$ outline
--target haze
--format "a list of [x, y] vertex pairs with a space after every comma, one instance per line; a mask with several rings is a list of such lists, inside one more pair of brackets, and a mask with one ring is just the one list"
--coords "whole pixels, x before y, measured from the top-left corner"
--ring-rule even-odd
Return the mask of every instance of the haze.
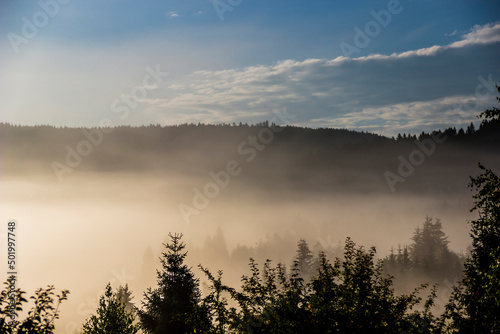
[[[28, 291], [50, 284], [71, 290], [71, 298], [63, 306], [58, 326], [70, 332], [94, 311], [97, 298], [108, 281], [116, 287], [128, 283], [134, 292], [137, 306], [146, 288], [155, 285], [155, 272], [169, 232], [183, 233], [189, 250], [188, 262], [203, 281], [203, 277], [196, 265], [202, 264], [214, 271], [224, 270], [227, 283], [238, 286], [240, 276], [247, 271], [248, 258], [253, 257], [263, 264], [266, 258], [291, 264], [298, 240], [305, 238], [316, 254], [321, 250], [329, 250], [338, 255], [346, 237], [351, 237], [358, 244], [377, 247], [379, 258], [385, 257], [393, 247], [409, 245], [415, 228], [423, 223], [427, 216], [441, 219], [452, 250], [464, 254], [469, 244], [467, 220], [476, 217], [468, 211], [472, 206], [471, 194], [466, 186], [478, 160], [497, 167], [498, 161], [489, 145], [480, 150], [461, 147], [460, 161], [448, 162], [458, 149], [452, 141], [435, 146], [436, 152], [392, 193], [384, 176], [385, 169], [397, 172], [398, 155], [407, 156], [416, 149], [413, 141], [402, 142], [372, 136], [369, 142], [357, 140], [367, 135], [335, 130], [303, 130], [296, 128], [281, 128], [274, 139], [248, 163], [237, 148], [249, 138], [249, 133], [257, 134], [266, 126], [216, 127], [192, 126], [177, 128], [125, 128], [106, 135], [92, 153], [70, 172], [58, 176], [53, 161], [64, 163], [68, 151], [60, 143], [75, 147], [82, 141], [81, 129], [21, 128], [3, 125], [1, 219], [6, 220], [14, 218], [19, 222], [19, 285]], [[232, 176], [224, 187], [218, 186], [216, 196], [205, 196], [205, 200], [196, 199], [198, 193], [209, 194], [215, 190], [205, 190], [207, 184], [216, 185], [212, 175], [224, 174], [229, 161], [238, 161], [240, 172]], [[187, 214], [180, 209], [183, 205], [192, 209]], [[157, 140], [169, 136], [170, 144]]]
[[476, 117], [486, 109], [497, 105], [495, 85], [499, 83], [500, 27], [498, 1], [319, 1], [285, 0], [261, 1], [95, 1], [95, 0], [0, 1], [0, 228], [2, 276], [7, 272], [5, 224], [11, 219], [18, 221], [19, 286], [30, 294], [48, 284], [72, 292], [63, 304], [55, 332], [73, 334], [96, 308], [97, 299], [109, 281], [115, 288], [128, 283], [139, 307], [145, 289], [155, 286], [155, 272], [169, 232], [182, 233], [189, 252], [187, 261], [203, 284], [205, 280], [197, 264], [224, 272], [225, 282], [237, 288], [251, 256], [262, 264], [267, 258], [291, 265], [300, 238], [306, 240], [316, 256], [321, 250], [338, 257], [348, 236], [358, 245], [376, 246], [380, 260], [400, 246], [411, 245], [413, 232], [429, 217], [441, 219], [451, 250], [464, 256], [470, 244], [468, 220], [474, 219], [472, 192], [467, 187], [470, 176], [479, 174], [478, 161], [499, 174], [499, 132]]

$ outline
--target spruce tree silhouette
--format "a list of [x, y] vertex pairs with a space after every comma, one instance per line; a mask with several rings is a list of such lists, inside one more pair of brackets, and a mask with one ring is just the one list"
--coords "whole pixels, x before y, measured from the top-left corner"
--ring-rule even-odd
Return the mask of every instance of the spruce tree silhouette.
[[142, 327], [146, 333], [157, 334], [181, 334], [197, 332], [202, 332], [209, 325], [209, 321], [205, 311], [200, 305], [201, 295], [199, 288], [199, 280], [195, 278], [191, 270], [184, 262], [187, 252], [183, 252], [185, 244], [181, 242], [182, 234], [168, 234], [172, 242], [168, 244], [164, 244], [167, 250], [160, 259], [163, 269], [157, 272], [157, 277], [158, 287], [154, 289], [149, 288], [144, 294], [143, 308], [137, 310]]
[[305, 239], [300, 239], [298, 243], [296, 256], [296, 260], [302, 277], [305, 281], [309, 281], [311, 277], [316, 271], [318, 267], [317, 263], [315, 263], [313, 255]]

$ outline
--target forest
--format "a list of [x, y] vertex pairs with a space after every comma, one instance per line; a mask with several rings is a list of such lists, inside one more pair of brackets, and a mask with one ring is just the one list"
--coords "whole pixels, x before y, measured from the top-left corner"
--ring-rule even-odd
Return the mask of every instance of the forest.
[[[221, 161], [239, 160], [241, 165], [245, 165], [245, 173], [239, 178], [243, 183], [257, 186], [272, 186], [276, 189], [286, 187], [290, 189], [318, 193], [341, 191], [346, 192], [356, 192], [362, 187], [364, 192], [374, 193], [389, 190], [386, 172], [397, 174], [398, 155], [407, 160], [416, 147], [416, 141], [420, 143], [440, 137], [443, 142], [439, 144], [439, 154], [430, 153], [424, 157], [425, 162], [411, 178], [395, 184], [394, 188], [401, 192], [446, 193], [462, 192], [465, 184], [457, 183], [457, 179], [464, 180], [474, 172], [477, 162], [481, 161], [494, 169], [500, 167], [498, 159], [492, 158], [497, 150], [500, 136], [492, 121], [484, 119], [476, 130], [473, 122], [458, 130], [454, 127], [418, 135], [400, 134], [394, 138], [342, 129], [317, 129], [271, 124], [267, 121], [253, 125], [241, 124], [186, 124], [175, 126], [163, 126], [155, 125], [139, 127], [123, 126], [109, 129], [59, 128], [51, 126], [22, 126], [0, 123], [0, 130], [2, 157], [2, 170], [5, 177], [13, 177], [27, 171], [35, 178], [43, 178], [62, 183], [76, 178], [79, 174], [87, 172], [144, 173], [181, 174], [192, 177], [204, 177], [208, 171], [221, 169]], [[259, 142], [259, 133], [270, 128], [278, 130], [265, 144]], [[248, 138], [256, 138], [255, 149], [249, 142]]]
[[[186, 261], [188, 255], [182, 233], [172, 233], [164, 244], [156, 284], [142, 292], [139, 306], [133, 303], [133, 293], [126, 284], [114, 289], [108, 283], [95, 311], [87, 319], [77, 333], [499, 333], [500, 326], [500, 179], [492, 167], [487, 158], [470, 174], [468, 186], [473, 193], [471, 210], [478, 216], [469, 222], [471, 243], [466, 255], [451, 250], [440, 218], [428, 217], [414, 231], [408, 246], [393, 245], [388, 256], [379, 257], [375, 247], [365, 249], [348, 236], [340, 252], [331, 253], [324, 249], [315, 254], [305, 239], [299, 239], [293, 263], [249, 260], [249, 274], [242, 274], [240, 287], [226, 283], [223, 271], [213, 271], [200, 263], [199, 268], [205, 276], [197, 277]], [[271, 162], [276, 155], [295, 157], [294, 163], [311, 174], [329, 170], [333, 164], [341, 168], [355, 167], [362, 155], [365, 169], [374, 169], [381, 179], [390, 158], [403, 145], [410, 149], [432, 137], [446, 137], [446, 149], [432, 162], [434, 167], [468, 148], [465, 156], [488, 157], [498, 148], [500, 109], [494, 108], [481, 113], [483, 121], [477, 130], [472, 123], [465, 130], [452, 128], [418, 136], [402, 135], [392, 138], [343, 130], [285, 127], [269, 150], [263, 151]], [[227, 142], [227, 136], [236, 136], [232, 142], [251, 136], [253, 131], [275, 125], [264, 123], [256, 125], [186, 125], [174, 127], [117, 128], [92, 158], [83, 163], [82, 170], [113, 168], [121, 160], [121, 168], [132, 170], [181, 168], [186, 162], [161, 159], [154, 165], [144, 163], [149, 154], [158, 155], [195, 147], [204, 153], [209, 165], [224, 156], [223, 151], [213, 149], [214, 142]], [[68, 290], [56, 291], [53, 285], [39, 289], [29, 299], [21, 288], [10, 290], [14, 277], [9, 277], [0, 296], [0, 333], [53, 333], [60, 314], [59, 306], [72, 296]], [[1, 124], [3, 153], [12, 164], [3, 162], [8, 176], [19, 172], [19, 167], [14, 164], [16, 156], [29, 156], [32, 163], [47, 166], [54, 155], [48, 154], [48, 148], [59, 153], [56, 142], [69, 143], [58, 136], [73, 137], [77, 148], [79, 130], [48, 127], [23, 127]], [[446, 194], [455, 191], [450, 186], [456, 174], [449, 172], [439, 184], [425, 183], [426, 189], [417, 188], [419, 177], [412, 178], [408, 189], [441, 190]], [[259, 164], [245, 176], [248, 181], [256, 177], [257, 182], [272, 182], [270, 176], [265, 177]], [[136, 163], [124, 160], [124, 146], [132, 151], [131, 155], [142, 153], [144, 159]], [[186, 173], [198, 174], [205, 170], [195, 164]], [[158, 146], [149, 146], [157, 136], [165, 136]], [[293, 169], [284, 169], [286, 178], [295, 179]], [[308, 191], [322, 191], [319, 182]], [[348, 183], [344, 189], [353, 190], [357, 185]], [[46, 146], [39, 144], [41, 138], [52, 143]], [[304, 184], [295, 181], [291, 186], [300, 188]], [[381, 154], [388, 156], [377, 160], [370, 158]], [[469, 169], [456, 166], [461, 174]], [[128, 140], [130, 132], [135, 132], [134, 140]], [[371, 183], [374, 188], [379, 187], [379, 180]], [[333, 183], [339, 183], [341, 178], [331, 178]], [[28, 298], [34, 305], [27, 309]]]
[[[161, 259], [162, 269], [157, 271], [157, 285], [144, 292], [142, 305], [136, 306], [131, 303], [132, 293], [127, 286], [120, 286], [115, 292], [108, 283], [96, 311], [83, 325], [81, 333], [305, 333], [498, 333], [500, 329], [500, 178], [493, 172], [480, 164], [481, 174], [471, 178], [470, 186], [474, 193], [475, 206], [471, 209], [479, 212], [479, 219], [470, 222], [472, 247], [466, 259], [462, 259], [448, 249], [440, 221], [429, 218], [415, 230], [412, 246], [391, 254], [386, 258], [376, 261], [376, 248], [364, 249], [347, 237], [342, 256], [331, 261], [323, 251], [315, 259], [305, 239], [299, 241], [295, 260], [289, 269], [281, 262], [275, 266], [268, 260], [262, 266], [250, 258], [251, 275], [242, 275], [240, 289], [224, 284], [222, 270], [214, 274], [199, 264], [209, 281], [208, 293], [201, 294], [199, 280], [184, 262], [187, 255], [181, 234], [170, 234]], [[55, 320], [59, 315], [59, 304], [68, 298], [69, 291], [64, 290], [54, 297], [54, 287], [40, 288], [32, 298], [35, 303], [25, 319], [11, 321], [11, 316], [19, 313], [26, 302], [25, 292], [17, 288], [14, 297], [8, 290], [9, 281], [0, 296], [0, 328], [2, 333], [53, 333]], [[391, 275], [416, 275], [420, 278], [443, 282], [461, 271], [463, 276], [453, 290], [443, 312], [437, 315], [432, 312], [440, 285], [435, 284], [427, 296], [420, 296], [429, 283], [423, 283], [408, 294], [395, 294], [394, 284], [398, 279]]]

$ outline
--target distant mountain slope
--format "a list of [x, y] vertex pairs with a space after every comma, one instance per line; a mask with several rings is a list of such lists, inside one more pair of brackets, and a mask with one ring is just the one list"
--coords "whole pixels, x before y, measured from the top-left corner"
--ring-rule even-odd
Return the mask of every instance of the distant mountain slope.
[[161, 173], [176, 174], [191, 177], [207, 177], [208, 173], [226, 169], [228, 162], [235, 160], [243, 171], [237, 180], [265, 189], [293, 189], [318, 192], [359, 191], [390, 191], [394, 189], [412, 192], [450, 192], [463, 191], [470, 175], [475, 173], [478, 160], [494, 169], [500, 169], [500, 132], [497, 125], [485, 122], [477, 131], [471, 127], [466, 131], [448, 130], [431, 134], [420, 134], [418, 144], [416, 136], [399, 136], [393, 139], [373, 134], [339, 129], [315, 129], [295, 127], [279, 127], [272, 124], [263, 123], [256, 125], [197, 125], [130, 127], [106, 129], [57, 128], [49, 126], [16, 126], [0, 123], [1, 170], [3, 177], [50, 177], [55, 180], [78, 177], [78, 172], [106, 172]]

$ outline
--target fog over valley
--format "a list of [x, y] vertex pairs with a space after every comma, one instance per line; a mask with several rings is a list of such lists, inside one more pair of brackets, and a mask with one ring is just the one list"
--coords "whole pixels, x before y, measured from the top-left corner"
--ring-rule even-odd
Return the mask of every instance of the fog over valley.
[[[251, 153], [239, 154], [238, 147], [267, 128], [265, 124], [257, 126], [200, 126], [120, 128], [104, 136], [71, 172], [61, 174], [60, 181], [52, 163], [66, 164], [67, 147], [77, 147], [86, 137], [81, 133], [92, 129], [58, 129], [50, 127], [14, 127], [2, 124], [2, 169], [1, 218], [7, 220], [14, 216], [19, 222], [19, 241], [20, 273], [19, 284], [29, 291], [47, 283], [72, 290], [72, 297], [63, 307], [61, 322], [80, 323], [90, 314], [89, 296], [97, 295], [105, 282], [113, 281], [115, 285], [128, 283], [134, 292], [136, 304], [141, 300], [141, 291], [154, 284], [158, 260], [169, 232], [183, 233], [189, 252], [186, 261], [202, 276], [197, 267], [200, 263], [214, 271], [224, 270], [226, 280], [237, 287], [241, 275], [248, 271], [247, 262], [251, 256], [261, 263], [267, 259], [291, 265], [298, 240], [305, 238], [316, 256], [322, 250], [330, 250], [332, 255], [341, 256], [346, 236], [365, 247], [376, 246], [379, 259], [389, 255], [391, 248], [410, 245], [413, 232], [428, 217], [441, 219], [451, 250], [464, 255], [470, 243], [468, 220], [473, 219], [471, 193], [467, 188], [468, 176], [477, 173], [477, 160], [499, 169], [497, 134], [479, 134], [473, 139], [451, 137], [442, 143], [434, 143], [430, 135], [421, 139], [432, 151], [405, 181], [396, 183], [394, 193], [383, 173], [390, 171], [397, 175], [401, 156], [408, 160], [414, 150], [421, 150], [413, 138], [396, 140], [374, 135], [338, 130], [280, 127], [271, 141]], [[231, 160], [239, 167], [226, 169]]]
[[266, 1], [220, 0], [160, 1], [39, 0], [35, 1], [0, 1], [0, 272], [3, 278], [0, 294], [0, 334], [286, 334], [364, 333], [431, 334], [500, 333], [500, 5], [497, 0], [465, 1], [359, 0], [355, 1], [281, 0]]

